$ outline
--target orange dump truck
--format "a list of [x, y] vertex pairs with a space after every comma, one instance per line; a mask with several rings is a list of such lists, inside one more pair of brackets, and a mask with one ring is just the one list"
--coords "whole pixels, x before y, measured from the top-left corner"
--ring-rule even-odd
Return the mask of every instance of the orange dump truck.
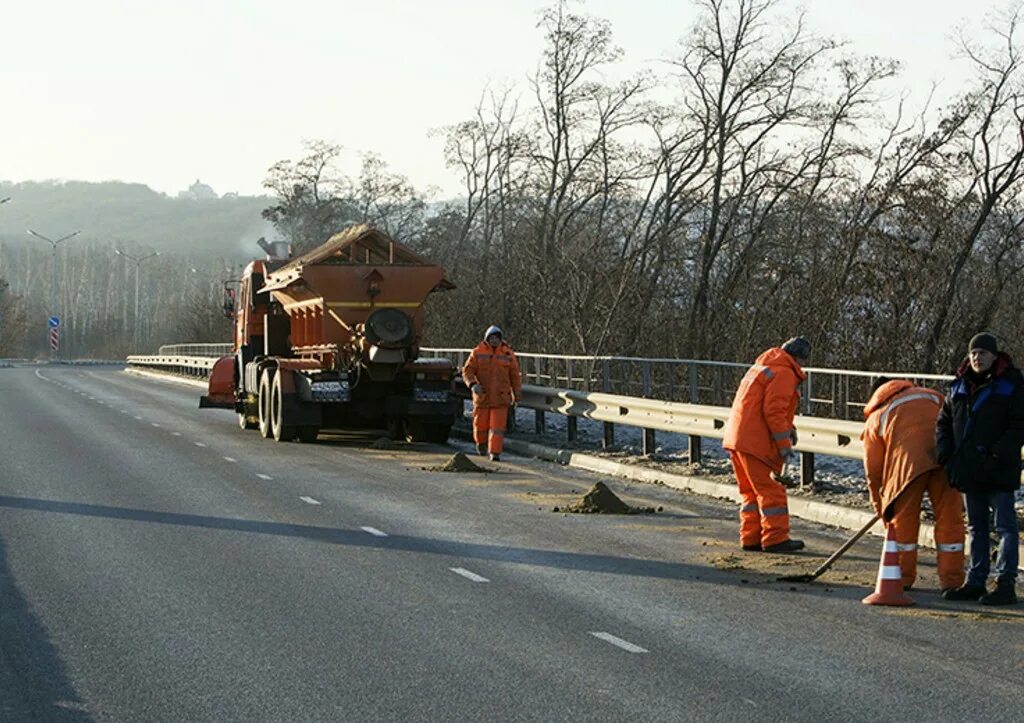
[[227, 407], [237, 411], [239, 425], [279, 441], [314, 441], [321, 430], [350, 427], [386, 427], [392, 438], [406, 437], [413, 441], [445, 442], [461, 402], [453, 394], [454, 366], [447, 359], [419, 359], [419, 345], [424, 323], [423, 303], [431, 292], [453, 289], [443, 270], [380, 231], [361, 224], [336, 234], [323, 245], [298, 258], [288, 259], [286, 244], [261, 243], [268, 257], [248, 264], [237, 288], [228, 288], [224, 312], [234, 318], [234, 354], [218, 359], [210, 373], [207, 395], [201, 398], [199, 407]]

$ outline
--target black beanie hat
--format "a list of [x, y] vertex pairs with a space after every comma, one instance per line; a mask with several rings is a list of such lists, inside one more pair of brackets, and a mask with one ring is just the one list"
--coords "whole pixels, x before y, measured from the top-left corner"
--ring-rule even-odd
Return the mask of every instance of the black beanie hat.
[[983, 349], [995, 354], [999, 354], [997, 338], [992, 334], [987, 332], [983, 332], [972, 337], [968, 346], [968, 354], [975, 349]]
[[781, 347], [781, 349], [796, 358], [807, 360], [810, 358], [811, 348], [810, 342], [802, 336], [798, 336], [787, 340]]

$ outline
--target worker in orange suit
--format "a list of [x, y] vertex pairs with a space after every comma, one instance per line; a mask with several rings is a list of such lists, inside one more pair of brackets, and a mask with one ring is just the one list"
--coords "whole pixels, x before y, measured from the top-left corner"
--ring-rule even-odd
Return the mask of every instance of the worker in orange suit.
[[916, 581], [917, 544], [923, 495], [927, 491], [935, 516], [935, 535], [939, 581], [943, 591], [958, 588], [964, 584], [965, 531], [963, 502], [960, 493], [950, 486], [945, 469], [936, 461], [935, 444], [936, 423], [944, 398], [939, 392], [914, 385], [908, 380], [889, 380], [883, 377], [876, 381], [873, 393], [864, 410], [866, 421], [862, 436], [865, 452], [864, 462], [871, 503], [885, 524], [894, 528], [903, 586], [908, 591]]
[[489, 453], [490, 460], [498, 461], [502, 452], [509, 409], [519, 398], [522, 384], [518, 362], [512, 348], [504, 341], [503, 332], [499, 327], [492, 325], [485, 331], [484, 340], [473, 349], [462, 370], [464, 382], [471, 389], [474, 404], [473, 419], [474, 440], [481, 455]]
[[740, 537], [743, 550], [776, 553], [792, 553], [804, 548], [804, 542], [789, 538], [790, 527], [786, 489], [772, 474], [779, 475], [794, 459], [793, 446], [798, 442], [794, 419], [800, 400], [799, 385], [807, 378], [802, 368], [810, 357], [810, 342], [803, 337], [794, 337], [783, 344], [762, 353], [744, 376], [736, 393], [725, 430], [723, 446], [729, 452], [742, 500], [740, 512]]

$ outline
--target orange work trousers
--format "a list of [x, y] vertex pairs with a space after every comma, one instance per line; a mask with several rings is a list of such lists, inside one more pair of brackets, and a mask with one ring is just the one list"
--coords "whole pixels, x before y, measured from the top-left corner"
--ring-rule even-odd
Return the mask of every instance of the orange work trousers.
[[771, 468], [756, 456], [737, 451], [731, 451], [730, 456], [742, 500], [740, 512], [740, 539], [743, 546], [759, 545], [766, 547], [786, 541], [789, 537], [788, 499], [784, 486], [771, 478]]
[[481, 407], [475, 406], [473, 412], [473, 426], [474, 440], [478, 447], [487, 444], [489, 454], [501, 454], [503, 450], [504, 439], [508, 415], [509, 406], [491, 407]]
[[933, 470], [918, 477], [900, 493], [893, 506], [894, 514], [890, 524], [894, 525], [903, 587], [909, 589], [916, 581], [918, 552], [917, 545], [923, 496], [927, 492], [935, 517], [935, 540], [937, 551], [937, 568], [941, 589], [959, 587], [965, 583], [964, 554], [965, 533], [963, 499], [960, 493], [949, 485], [945, 474], [940, 470]]

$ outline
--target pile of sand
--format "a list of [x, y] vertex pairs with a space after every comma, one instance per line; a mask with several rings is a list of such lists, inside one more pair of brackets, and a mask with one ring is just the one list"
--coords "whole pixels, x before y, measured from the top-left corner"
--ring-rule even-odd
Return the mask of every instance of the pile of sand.
[[605, 485], [601, 482], [597, 482], [592, 489], [577, 502], [571, 505], [563, 507], [554, 507], [552, 511], [555, 512], [585, 514], [651, 514], [657, 511], [652, 507], [635, 507], [628, 505], [620, 499]]
[[403, 446], [400, 442], [393, 440], [386, 436], [381, 436], [369, 445], [371, 449], [380, 450], [394, 450], [402, 448]]
[[486, 473], [491, 471], [477, 465], [463, 453], [459, 452], [452, 456], [443, 466], [426, 468], [429, 471], [445, 472], [464, 473]]

